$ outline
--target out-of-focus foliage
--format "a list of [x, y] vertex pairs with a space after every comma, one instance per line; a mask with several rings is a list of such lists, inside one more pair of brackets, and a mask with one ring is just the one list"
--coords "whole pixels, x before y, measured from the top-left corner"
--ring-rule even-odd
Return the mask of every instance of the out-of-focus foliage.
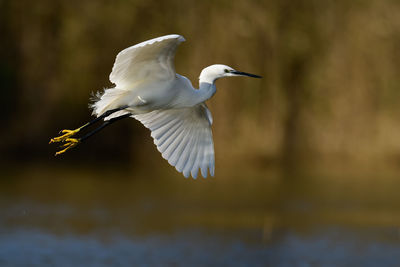
[[[2, 128], [0, 136], [0, 150], [2, 159], [26, 159], [51, 157], [54, 149], [45, 143], [61, 129], [76, 127], [90, 119], [87, 106], [90, 93], [113, 85], [107, 80], [116, 54], [123, 48], [154, 37], [172, 33], [182, 34], [187, 40], [178, 50], [176, 61], [177, 72], [188, 77], [197, 85], [197, 78], [202, 68], [215, 63], [224, 63], [240, 70], [262, 75], [262, 80], [238, 78], [217, 81], [218, 92], [209, 104], [214, 116], [214, 133], [218, 163], [229, 163], [249, 158], [263, 164], [271, 159], [283, 159], [291, 163], [304, 158], [340, 159], [368, 161], [396, 159], [400, 154], [400, 2], [392, 0], [342, 0], [210, 1], [147, 1], [131, 0], [101, 1], [3, 0], [0, 4], [0, 73]], [[100, 134], [93, 140], [71, 152], [77, 158], [102, 159], [104, 153], [115, 159], [144, 162], [149, 153], [156, 153], [146, 129], [133, 120], [119, 123]]]

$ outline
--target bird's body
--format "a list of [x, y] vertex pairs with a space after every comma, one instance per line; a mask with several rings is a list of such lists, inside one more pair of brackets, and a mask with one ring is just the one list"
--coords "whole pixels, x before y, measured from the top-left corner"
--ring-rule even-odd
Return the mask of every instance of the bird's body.
[[[176, 73], [176, 77], [170, 80], [162, 81], [144, 81], [131, 87], [125, 88], [114, 88], [106, 89], [101, 95], [100, 93], [92, 106], [94, 115], [99, 116], [109, 109], [118, 108], [116, 107], [127, 105], [126, 111], [135, 114], [147, 113], [148, 112], [159, 109], [171, 109], [191, 107], [201, 103], [205, 101], [207, 96], [200, 94], [207, 91], [195, 89], [187, 78]], [[209, 90], [216, 90], [214, 84], [205, 84], [202, 88], [206, 89], [207, 85], [213, 87]], [[116, 114], [112, 114], [115, 115], [110, 117], [116, 117]]]
[[[92, 105], [93, 113], [99, 119], [111, 122], [123, 117], [132, 117], [140, 121], [145, 127], [149, 128], [155, 144], [165, 159], [187, 178], [190, 174], [196, 179], [199, 169], [203, 177], [207, 177], [208, 170], [214, 176], [214, 151], [211, 128], [212, 120], [211, 114], [204, 102], [216, 93], [215, 80], [222, 77], [244, 75], [252, 77], [259, 77], [259, 76], [236, 71], [230, 67], [218, 64], [207, 67], [200, 73], [199, 89], [195, 89], [189, 79], [176, 73], [173, 62], [176, 50], [179, 44], [185, 40], [181, 35], [168, 35], [137, 44], [122, 51], [118, 54], [109, 79], [116, 85], [99, 94]], [[89, 123], [73, 131], [67, 130], [65, 135], [51, 139], [51, 142], [66, 142], [67, 148], [58, 153], [65, 152], [68, 148], [76, 145], [82, 139], [74, 139], [70, 137], [93, 123]]]

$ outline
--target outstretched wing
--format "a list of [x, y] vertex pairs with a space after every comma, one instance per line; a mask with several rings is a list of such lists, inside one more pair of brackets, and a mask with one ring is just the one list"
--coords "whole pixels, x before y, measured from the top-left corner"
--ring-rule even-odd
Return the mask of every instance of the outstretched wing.
[[117, 56], [110, 77], [110, 81], [115, 84], [117, 88], [125, 88], [134, 84], [147, 80], [147, 79], [155, 81], [160, 80], [168, 80], [174, 78], [175, 76], [174, 62], [173, 62], [176, 50], [179, 44], [185, 40], [182, 36], [174, 34], [160, 37], [143, 42], [122, 50]]
[[145, 114], [133, 115], [132, 117], [138, 120], [151, 131], [151, 135], [157, 148], [162, 154], [163, 158], [167, 160], [173, 166], [187, 178], [191, 173], [193, 178], [196, 178], [200, 168], [203, 177], [206, 178], [209, 170], [211, 176], [214, 176], [215, 165], [214, 154], [214, 150], [211, 127], [212, 121], [211, 113], [205, 104], [202, 104], [194, 107], [178, 109], [164, 110], [156, 110]]

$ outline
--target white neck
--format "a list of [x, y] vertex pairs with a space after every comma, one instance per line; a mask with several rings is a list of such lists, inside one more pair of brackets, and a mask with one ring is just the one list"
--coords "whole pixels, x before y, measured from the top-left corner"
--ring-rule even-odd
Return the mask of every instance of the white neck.
[[205, 101], [209, 99], [215, 94], [216, 90], [214, 83], [202, 82], [200, 82], [199, 89], [194, 91], [196, 92], [196, 102], [199, 103], [205, 102]]

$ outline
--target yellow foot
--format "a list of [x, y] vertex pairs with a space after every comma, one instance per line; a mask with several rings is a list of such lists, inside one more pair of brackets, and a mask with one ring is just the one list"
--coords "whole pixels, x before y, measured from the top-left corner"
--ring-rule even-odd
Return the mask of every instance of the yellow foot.
[[[59, 151], [55, 153], [55, 156], [59, 155], [66, 152], [68, 150], [76, 146], [80, 143], [80, 139], [72, 138], [65, 138], [63, 141], [67, 142], [60, 147], [65, 149]], [[54, 142], [58, 142], [60, 141], [56, 141]]]
[[67, 141], [67, 139], [73, 136], [77, 133], [79, 132], [82, 127], [81, 127], [74, 130], [63, 130], [59, 132], [63, 134], [63, 135], [53, 138], [50, 140], [49, 144], [57, 142], [62, 142]]

